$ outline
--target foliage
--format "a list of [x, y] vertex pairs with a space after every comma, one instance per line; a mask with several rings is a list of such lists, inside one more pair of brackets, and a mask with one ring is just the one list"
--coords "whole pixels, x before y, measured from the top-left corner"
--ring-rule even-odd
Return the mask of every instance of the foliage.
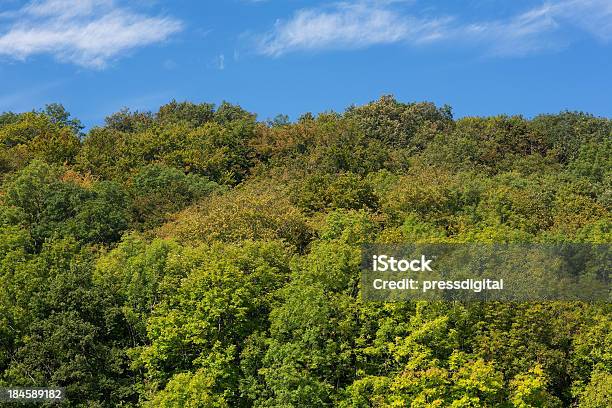
[[127, 181], [128, 191], [132, 201], [133, 221], [142, 225], [142, 229], [150, 229], [166, 221], [169, 215], [180, 210], [185, 207], [219, 189], [218, 185], [207, 178], [196, 174], [186, 174], [175, 168], [157, 164], [152, 164], [143, 167]]
[[612, 315], [609, 303], [551, 302], [510, 303], [498, 302], [365, 302], [359, 293], [362, 243], [571, 242], [611, 243], [612, 237], [612, 120], [575, 112], [536, 116], [452, 117], [451, 109], [428, 103], [404, 103], [387, 96], [340, 113], [304, 114], [295, 123], [282, 115], [265, 122], [236, 105], [170, 101], [155, 112], [121, 111], [109, 116], [103, 126], [83, 131], [82, 124], [57, 103], [38, 111], [0, 114], [0, 386], [64, 386], [68, 392], [63, 406], [88, 407], [143, 406], [152, 407], [607, 407], [612, 404]]
[[50, 164], [57, 164], [72, 163], [80, 148], [80, 141], [77, 134], [81, 128], [80, 122], [68, 119], [69, 116], [60, 105], [49, 105], [47, 109], [49, 113], [29, 112], [16, 115], [10, 119], [5, 119], [5, 124], [0, 126], [0, 174], [17, 170], [25, 166], [33, 160], [38, 159]]

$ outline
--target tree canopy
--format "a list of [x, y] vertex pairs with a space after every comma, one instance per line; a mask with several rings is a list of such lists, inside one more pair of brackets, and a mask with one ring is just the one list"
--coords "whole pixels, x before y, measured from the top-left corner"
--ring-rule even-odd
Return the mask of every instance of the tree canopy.
[[304, 114], [294, 123], [284, 116], [262, 122], [238, 105], [171, 101], [156, 112], [120, 111], [108, 117], [103, 125], [83, 132], [83, 125], [57, 103], [38, 111], [0, 114], [0, 386], [66, 387], [64, 406], [83, 407], [595, 407], [612, 407], [612, 317], [610, 303], [544, 302], [527, 303], [414, 301], [399, 303], [367, 302], [360, 295], [361, 243], [437, 242], [612, 243], [612, 120], [574, 111], [533, 117], [511, 116], [453, 118], [451, 107], [422, 102], [404, 103], [385, 95], [379, 100], [338, 113]]

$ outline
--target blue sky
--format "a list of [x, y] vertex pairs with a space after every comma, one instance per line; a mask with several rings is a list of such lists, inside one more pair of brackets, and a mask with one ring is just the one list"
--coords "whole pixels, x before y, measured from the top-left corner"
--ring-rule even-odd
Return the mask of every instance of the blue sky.
[[612, 0], [437, 0], [366, 0], [331, 2], [288, 0], [163, 1], [149, 0], [0, 0], [0, 111], [21, 111], [44, 107], [46, 103], [59, 102], [90, 127], [102, 123], [105, 116], [124, 107], [134, 110], [150, 110], [172, 99], [219, 103], [223, 100], [239, 104], [264, 119], [287, 113], [293, 120], [303, 112], [341, 111], [351, 104], [363, 104], [384, 94], [393, 94], [401, 101], [426, 101], [451, 105], [456, 116], [507, 114], [532, 115], [577, 109], [612, 118]]

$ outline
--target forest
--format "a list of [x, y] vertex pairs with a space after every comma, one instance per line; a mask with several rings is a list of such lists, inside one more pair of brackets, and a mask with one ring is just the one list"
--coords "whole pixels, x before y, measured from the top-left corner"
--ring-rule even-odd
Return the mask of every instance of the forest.
[[612, 308], [610, 302], [481, 302], [435, 301], [379, 302], [362, 300], [359, 279], [363, 243], [612, 243], [612, 119], [578, 112], [524, 116], [453, 117], [451, 108], [426, 102], [405, 103], [385, 95], [369, 104], [348, 107], [344, 112], [306, 113], [293, 122], [283, 115], [264, 121], [237, 105], [171, 101], [155, 112], [122, 110], [107, 117], [103, 125], [87, 130], [58, 103], [25, 113], [0, 113], [0, 387], [65, 387], [66, 397], [58, 407], [521, 407], [564, 407], [603, 408], [612, 406]]

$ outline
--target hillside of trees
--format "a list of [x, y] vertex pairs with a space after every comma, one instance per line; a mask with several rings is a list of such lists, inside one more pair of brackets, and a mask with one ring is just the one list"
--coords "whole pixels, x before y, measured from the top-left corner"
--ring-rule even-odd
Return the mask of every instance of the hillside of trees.
[[237, 105], [172, 102], [153, 112], [120, 111], [108, 117], [103, 126], [87, 130], [57, 103], [38, 111], [0, 114], [0, 386], [60, 386], [68, 395], [59, 407], [566, 407], [599, 408], [612, 407], [612, 303], [552, 302], [369, 302], [360, 298], [360, 248], [363, 243], [562, 242], [612, 243], [612, 120], [574, 111], [534, 117], [509, 116], [453, 118], [450, 107], [424, 103], [402, 103], [386, 95], [370, 104], [349, 107], [344, 113], [305, 114], [293, 123], [283, 116], [263, 122]]

